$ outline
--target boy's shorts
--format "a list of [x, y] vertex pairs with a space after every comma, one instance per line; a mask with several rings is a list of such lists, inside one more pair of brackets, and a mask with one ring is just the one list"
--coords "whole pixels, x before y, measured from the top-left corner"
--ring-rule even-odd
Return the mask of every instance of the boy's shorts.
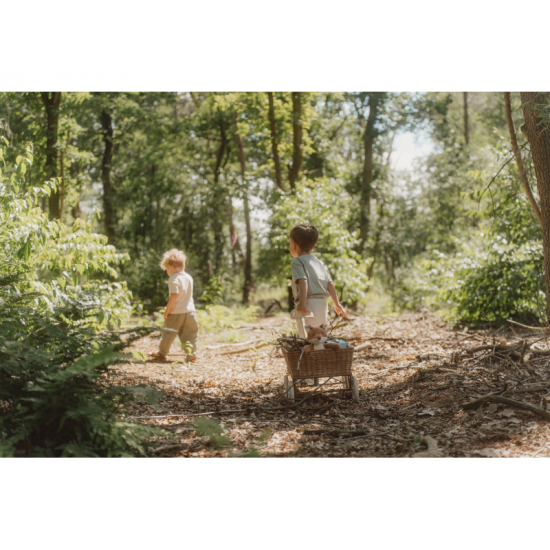
[[328, 310], [327, 300], [324, 298], [313, 298], [307, 299], [307, 303], [306, 307], [307, 311], [313, 313], [314, 317], [306, 319], [296, 319], [299, 338], [307, 338], [307, 333], [305, 329], [305, 325], [315, 326], [319, 326], [327, 322]]
[[162, 333], [162, 338], [159, 347], [159, 352], [164, 355], [168, 355], [172, 344], [178, 335], [189, 360], [195, 355], [199, 329], [195, 310], [186, 313], [176, 314], [171, 314], [165, 319], [163, 328], [173, 329], [173, 331], [167, 331]]

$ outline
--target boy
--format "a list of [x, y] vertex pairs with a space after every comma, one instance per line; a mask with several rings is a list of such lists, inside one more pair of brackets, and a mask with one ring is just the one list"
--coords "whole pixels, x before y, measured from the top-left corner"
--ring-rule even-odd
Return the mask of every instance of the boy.
[[[305, 314], [309, 311], [314, 314], [314, 319], [308, 318], [307, 323], [313, 326], [319, 326], [326, 322], [328, 313], [327, 298], [331, 298], [337, 314], [346, 317], [346, 312], [339, 302], [333, 282], [324, 263], [311, 254], [318, 240], [318, 232], [316, 228], [309, 224], [302, 223], [295, 226], [290, 233], [290, 252], [294, 259], [291, 263], [292, 279], [292, 289], [297, 312]], [[304, 319], [296, 319], [299, 338], [307, 338], [304, 326]]]
[[164, 328], [174, 329], [170, 331], [163, 331], [158, 353], [151, 354], [151, 356], [166, 360], [172, 343], [178, 335], [187, 356], [187, 361], [196, 362], [195, 354], [199, 328], [193, 300], [193, 278], [184, 271], [185, 267], [186, 257], [184, 253], [176, 249], [172, 249], [164, 254], [160, 267], [166, 271], [169, 277], [168, 284], [170, 296], [164, 314]]

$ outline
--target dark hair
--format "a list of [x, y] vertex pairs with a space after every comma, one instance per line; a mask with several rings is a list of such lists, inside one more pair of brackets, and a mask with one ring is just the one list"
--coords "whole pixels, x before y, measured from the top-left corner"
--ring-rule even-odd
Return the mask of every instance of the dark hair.
[[318, 239], [318, 230], [313, 225], [302, 223], [295, 226], [290, 233], [290, 237], [298, 246], [303, 252], [309, 252], [316, 246]]

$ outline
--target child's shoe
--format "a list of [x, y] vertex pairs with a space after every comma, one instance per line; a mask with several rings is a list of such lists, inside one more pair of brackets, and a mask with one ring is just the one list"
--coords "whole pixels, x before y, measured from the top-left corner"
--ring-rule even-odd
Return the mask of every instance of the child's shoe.
[[189, 357], [187, 358], [187, 362], [194, 363], [197, 361], [197, 357], [195, 356], [191, 357]]
[[154, 352], [149, 355], [149, 357], [159, 360], [163, 361], [167, 361], [167, 355], [165, 355], [159, 352]]

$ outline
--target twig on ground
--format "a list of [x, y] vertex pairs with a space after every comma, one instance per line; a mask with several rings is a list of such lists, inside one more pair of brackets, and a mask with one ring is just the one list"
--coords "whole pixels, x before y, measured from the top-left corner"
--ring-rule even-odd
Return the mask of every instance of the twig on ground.
[[151, 454], [157, 454], [164, 451], [169, 451], [179, 449], [184, 449], [188, 448], [188, 445], [184, 444], [173, 444], [175, 445], [170, 445], [156, 448], [151, 450]]
[[546, 329], [543, 327], [533, 327], [522, 324], [517, 322], [510, 319], [507, 319], [507, 322], [527, 329], [532, 330], [544, 332], [546, 332]]
[[249, 347], [237, 350], [233, 350], [221, 353], [218, 355], [227, 355], [243, 353], [248, 351], [255, 350], [259, 349], [266, 346], [271, 345], [275, 343], [275, 341], [270, 341], [266, 342], [260, 343], [257, 345], [249, 346]]
[[486, 395], [472, 401], [461, 404], [463, 408], [474, 408], [486, 402], [498, 403], [507, 405], [516, 408], [529, 411], [547, 420], [550, 420], [550, 413], [538, 407], [527, 403], [496, 395]]
[[408, 440], [392, 435], [380, 430], [377, 431], [380, 433], [365, 431], [367, 430], [312, 430], [304, 429], [303, 431], [304, 435], [319, 435], [344, 436], [348, 435], [353, 436], [378, 436], [382, 435], [401, 442], [410, 443]]

